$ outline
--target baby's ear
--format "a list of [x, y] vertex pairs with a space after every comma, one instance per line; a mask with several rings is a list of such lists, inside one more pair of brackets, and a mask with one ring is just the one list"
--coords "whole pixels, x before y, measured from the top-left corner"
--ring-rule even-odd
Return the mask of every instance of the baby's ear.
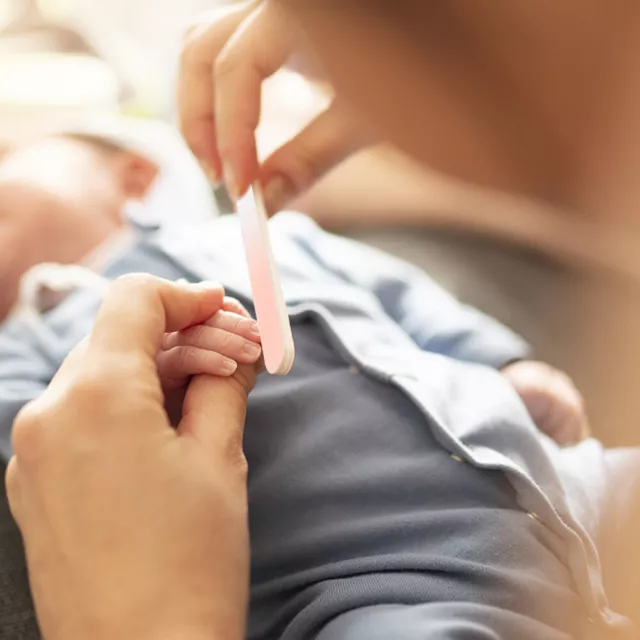
[[139, 200], [145, 196], [158, 176], [159, 172], [159, 168], [153, 162], [135, 154], [126, 151], [122, 151], [113, 159], [113, 167], [116, 177], [120, 184], [121, 188], [127, 199]]

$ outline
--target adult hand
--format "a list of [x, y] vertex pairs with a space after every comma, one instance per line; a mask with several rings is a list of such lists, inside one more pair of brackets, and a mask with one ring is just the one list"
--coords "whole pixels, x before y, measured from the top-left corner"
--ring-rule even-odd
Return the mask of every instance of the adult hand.
[[262, 82], [287, 63], [293, 53], [303, 49], [303, 39], [295, 24], [275, 0], [262, 0], [245, 3], [231, 10], [217, 11], [187, 31], [182, 52], [178, 90], [178, 101], [181, 129], [188, 144], [214, 182], [224, 178], [231, 198], [236, 199], [256, 180], [262, 181], [268, 212], [275, 213], [327, 171], [367, 142], [368, 136], [360, 120], [354, 118], [345, 106], [335, 101], [295, 137], [267, 158], [261, 167], [258, 163], [255, 135], [260, 116]]
[[[258, 172], [253, 133], [258, 119], [261, 81], [285, 63], [292, 50], [314, 53], [340, 101], [363, 114], [383, 139], [433, 169], [480, 185], [530, 196], [561, 206], [581, 209], [593, 201], [594, 158], [610, 154], [612, 141], [620, 138], [605, 125], [607, 109], [601, 96], [619, 95], [616, 89], [620, 71], [619, 45], [620, 25], [634, 24], [634, 4], [612, 12], [608, 3], [558, 2], [547, 0], [532, 3], [486, 0], [438, 3], [413, 0], [398, 2], [368, 2], [361, 0], [255, 0], [228, 14], [218, 15], [188, 32], [183, 53], [179, 103], [183, 132], [198, 157], [205, 159], [219, 178], [225, 161], [231, 192], [240, 193]], [[295, 192], [360, 144], [361, 126], [334, 105], [302, 138], [276, 160], [259, 175], [264, 181], [281, 174], [286, 179], [274, 193]]]
[[7, 472], [7, 489], [11, 508], [24, 538], [31, 584], [38, 620], [46, 640], [95, 640], [119, 638], [243, 639], [248, 591], [248, 550], [246, 464], [242, 449], [242, 435], [248, 393], [255, 382], [255, 365], [240, 365], [232, 377], [196, 376], [188, 387], [178, 428], [171, 428], [163, 406], [164, 399], [155, 358], [167, 332], [180, 331], [205, 321], [223, 306], [223, 288], [174, 284], [147, 276], [128, 276], [115, 282], [104, 301], [91, 335], [70, 354], [44, 394], [19, 413], [13, 432], [14, 455]]

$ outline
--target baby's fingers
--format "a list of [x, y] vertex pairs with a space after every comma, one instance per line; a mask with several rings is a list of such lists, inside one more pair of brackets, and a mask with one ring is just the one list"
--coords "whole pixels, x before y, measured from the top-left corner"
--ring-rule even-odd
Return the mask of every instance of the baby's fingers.
[[261, 347], [256, 342], [257, 338], [249, 339], [226, 330], [206, 325], [198, 325], [183, 331], [166, 335], [164, 343], [164, 349], [169, 350], [179, 347], [192, 347], [197, 349], [216, 353], [239, 363], [251, 364], [257, 361], [261, 353]]
[[234, 360], [213, 351], [209, 351], [190, 346], [177, 346], [159, 353], [156, 360], [159, 375], [165, 390], [181, 388], [191, 376], [203, 374], [227, 377], [232, 375], [236, 370], [238, 365]]
[[[234, 309], [227, 307], [227, 303], [225, 303], [226, 310], [219, 311], [204, 323], [206, 326], [219, 329], [242, 337], [252, 342], [256, 343], [260, 343], [260, 335], [257, 323], [249, 317], [243, 317]], [[243, 309], [240, 305], [238, 309]]]

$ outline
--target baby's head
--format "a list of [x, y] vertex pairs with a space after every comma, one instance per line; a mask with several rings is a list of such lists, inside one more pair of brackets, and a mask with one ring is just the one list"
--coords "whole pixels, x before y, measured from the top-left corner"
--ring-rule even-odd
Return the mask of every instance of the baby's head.
[[31, 267], [42, 262], [74, 263], [80, 261], [125, 224], [122, 213], [126, 200], [142, 198], [156, 178], [157, 169], [151, 162], [108, 143], [78, 136], [50, 136], [32, 141], [7, 152], [0, 163], [0, 321], [6, 316], [16, 300], [21, 276]]

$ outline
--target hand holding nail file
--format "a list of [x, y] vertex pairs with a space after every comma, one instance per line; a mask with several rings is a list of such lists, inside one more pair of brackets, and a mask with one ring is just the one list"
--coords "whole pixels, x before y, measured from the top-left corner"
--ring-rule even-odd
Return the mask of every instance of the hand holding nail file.
[[286, 375], [292, 367], [295, 353], [292, 334], [281, 285], [272, 251], [268, 233], [267, 217], [261, 191], [259, 185], [255, 184], [244, 196], [238, 200], [236, 207], [239, 216], [252, 289], [257, 320], [259, 326], [266, 370], [271, 374]]

